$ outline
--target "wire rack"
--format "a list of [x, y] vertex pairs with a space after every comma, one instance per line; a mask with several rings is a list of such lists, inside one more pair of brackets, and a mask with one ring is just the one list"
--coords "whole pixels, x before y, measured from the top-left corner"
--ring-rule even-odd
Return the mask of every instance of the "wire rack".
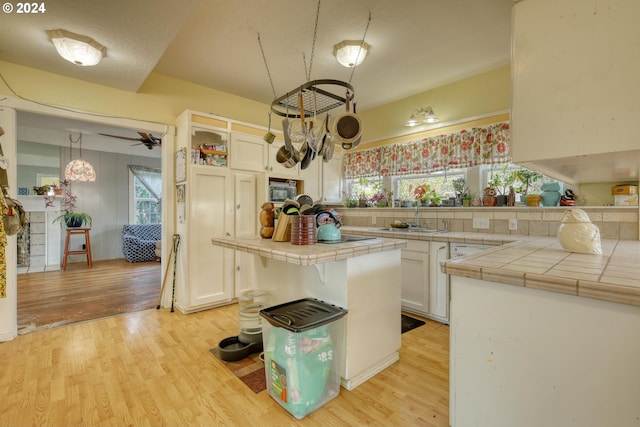
[[310, 81], [274, 100], [271, 105], [271, 111], [276, 114], [284, 117], [295, 118], [301, 118], [301, 113], [299, 102], [299, 94], [302, 93], [303, 101], [304, 116], [309, 117], [326, 112], [345, 105], [348, 99], [350, 103], [355, 96], [353, 87], [349, 83], [337, 80], [324, 79]]

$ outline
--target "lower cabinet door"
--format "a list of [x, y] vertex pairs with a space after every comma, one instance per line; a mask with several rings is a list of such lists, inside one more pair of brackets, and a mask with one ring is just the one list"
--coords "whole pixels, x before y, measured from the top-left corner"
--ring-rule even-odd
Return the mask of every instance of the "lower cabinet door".
[[429, 290], [430, 294], [429, 311], [431, 317], [445, 323], [449, 323], [449, 278], [447, 274], [443, 273], [439, 264], [449, 258], [449, 244], [446, 242], [431, 242], [430, 259], [430, 283]]
[[200, 170], [192, 175], [191, 184], [188, 188], [190, 204], [189, 209], [189, 241], [188, 254], [189, 272], [187, 285], [190, 291], [190, 309], [195, 309], [230, 300], [233, 296], [234, 258], [234, 250], [213, 245], [211, 241], [211, 237], [222, 237], [231, 235], [233, 228], [233, 213], [231, 206], [233, 199], [233, 188], [229, 173], [221, 168], [207, 167]]
[[402, 308], [411, 311], [426, 315], [429, 311], [429, 252], [415, 252], [403, 250], [401, 257], [401, 282]]

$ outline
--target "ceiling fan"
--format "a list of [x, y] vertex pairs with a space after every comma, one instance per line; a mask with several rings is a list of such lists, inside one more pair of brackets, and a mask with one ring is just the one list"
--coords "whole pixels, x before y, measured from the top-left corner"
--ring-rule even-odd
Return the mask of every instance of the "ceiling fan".
[[136, 145], [144, 144], [148, 149], [152, 149], [156, 146], [161, 146], [162, 139], [155, 137], [150, 133], [138, 132], [140, 138], [127, 137], [123, 136], [114, 135], [99, 133], [99, 135], [128, 140], [136, 141], [140, 141], [140, 144], [133, 144]]

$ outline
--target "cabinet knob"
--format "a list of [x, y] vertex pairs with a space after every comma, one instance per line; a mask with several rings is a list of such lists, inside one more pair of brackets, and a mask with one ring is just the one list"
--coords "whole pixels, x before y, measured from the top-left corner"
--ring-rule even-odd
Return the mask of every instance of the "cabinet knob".
[[240, 210], [240, 204], [238, 204], [236, 208], [238, 209], [236, 210]]

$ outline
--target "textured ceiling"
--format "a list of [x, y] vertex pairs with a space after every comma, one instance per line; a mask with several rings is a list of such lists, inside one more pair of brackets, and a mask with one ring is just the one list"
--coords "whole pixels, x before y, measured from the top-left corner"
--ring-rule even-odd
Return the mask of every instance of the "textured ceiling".
[[[352, 82], [361, 111], [508, 64], [510, 57], [510, 15], [513, 0], [321, 0], [315, 46], [312, 53], [317, 6], [317, 0], [58, 0], [45, 3], [47, 11], [40, 14], [4, 13], [0, 15], [0, 60], [28, 66], [128, 91], [136, 91], [152, 71], [268, 104], [274, 97], [258, 42], [260, 33], [276, 94], [280, 95], [307, 82], [306, 70], [311, 69], [310, 79], [335, 79]], [[58, 57], [44, 30], [58, 28], [89, 36], [107, 47], [107, 57], [96, 67], [78, 67]], [[365, 40], [372, 46], [370, 54], [351, 77], [351, 70], [339, 65], [333, 56], [333, 46], [340, 41], [362, 39], [370, 12], [372, 18]]]

